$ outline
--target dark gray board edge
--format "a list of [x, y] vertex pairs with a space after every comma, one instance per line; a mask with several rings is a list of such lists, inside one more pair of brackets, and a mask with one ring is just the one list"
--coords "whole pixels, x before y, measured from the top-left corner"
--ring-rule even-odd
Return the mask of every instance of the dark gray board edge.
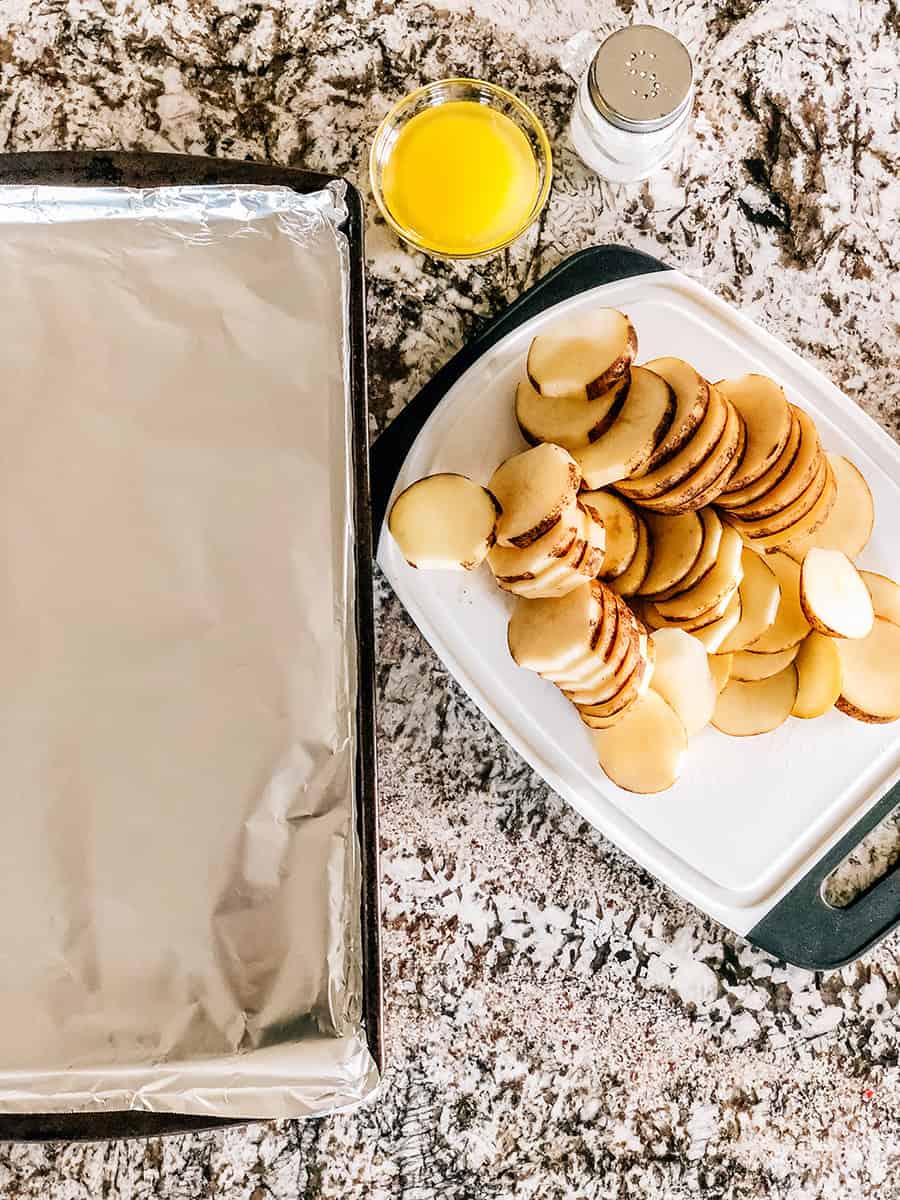
[[[900, 864], [846, 909], [832, 908], [821, 896], [824, 880], [846, 855], [900, 800], [900, 784], [891, 789], [746, 935], [752, 943], [790, 963], [815, 970], [829, 970], [853, 960], [885, 937], [900, 921]], [[492, 320], [436, 374], [376, 441], [372, 449], [372, 498], [374, 535], [377, 543], [395, 481], [418, 433], [449, 389], [476, 360], [508, 333], [549, 307], [598, 286], [635, 276], [670, 269], [666, 264], [637, 250], [617, 245], [604, 245], [586, 249], [568, 258]]]
[[[366, 364], [364, 225], [362, 202], [356, 189], [347, 182], [348, 218], [343, 227], [350, 246], [351, 401], [354, 415], [353, 450], [355, 482], [355, 558], [358, 661], [357, 742], [358, 831], [362, 860], [361, 930], [363, 949], [363, 1015], [369, 1050], [381, 1073], [384, 1063], [380, 926], [378, 813], [376, 761], [374, 679], [375, 649], [373, 602], [371, 511], [369, 501], [368, 415]], [[268, 164], [184, 155], [110, 151], [44, 151], [0, 155], [0, 185], [163, 187], [176, 185], [233, 184], [289, 187], [301, 193], [320, 190], [336, 177]], [[250, 1122], [164, 1113], [107, 1110], [91, 1113], [0, 1114], [0, 1141], [81, 1141], [176, 1134]]]

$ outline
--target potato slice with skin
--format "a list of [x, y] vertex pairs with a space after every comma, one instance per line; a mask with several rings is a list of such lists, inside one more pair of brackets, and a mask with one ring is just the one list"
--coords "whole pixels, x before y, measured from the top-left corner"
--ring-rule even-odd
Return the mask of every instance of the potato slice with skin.
[[565, 556], [556, 559], [545, 569], [529, 579], [507, 581], [497, 578], [497, 582], [500, 587], [515, 594], [534, 598], [551, 593], [555, 587], [571, 578], [575, 572], [575, 567], [586, 555], [588, 544], [588, 529], [595, 524], [585, 511], [579, 507], [576, 516], [576, 534]]
[[608, 596], [604, 598], [604, 620], [610, 627], [603, 629], [597, 646], [589, 650], [583, 659], [560, 671], [545, 671], [540, 673], [545, 678], [561, 687], [580, 687], [599, 682], [613, 674], [621, 664], [633, 643], [638, 642], [639, 630], [626, 606], [617, 604], [617, 596], [610, 600]]
[[497, 468], [489, 483], [489, 489], [500, 504], [501, 512], [497, 525], [497, 540], [501, 545], [524, 547], [530, 545], [560, 521], [563, 513], [567, 511], [580, 482], [580, 472], [575, 461], [564, 448], [548, 443], [543, 444], [510, 457]]
[[786, 445], [772, 466], [755, 482], [739, 489], [732, 490], [731, 481], [716, 502], [724, 509], [736, 509], [762, 496], [782, 480], [795, 460], [801, 440], [801, 425], [795, 413], [791, 408], [791, 429]]
[[773, 676], [795, 661], [803, 641], [782, 651], [769, 654], [743, 650], [734, 652], [731, 673], [732, 677], [747, 682], [758, 681]]
[[703, 525], [699, 517], [693, 513], [678, 517], [666, 517], [648, 512], [644, 517], [653, 547], [651, 567], [637, 592], [641, 596], [652, 596], [675, 585], [687, 575], [698, 558], [703, 544], [704, 532]]
[[616, 578], [626, 570], [633, 560], [638, 548], [640, 531], [637, 517], [629, 504], [614, 493], [605, 491], [589, 491], [579, 493], [579, 502], [605, 527], [606, 541], [604, 560], [599, 575], [604, 581]]
[[741, 519], [747, 521], [760, 519], [781, 511], [796, 500], [808, 486], [820, 464], [822, 453], [817, 431], [811, 416], [795, 406], [791, 407], [800, 427], [800, 440], [796, 455], [785, 475], [767, 491], [752, 500], [737, 507], [729, 503], [729, 510]]
[[722, 732], [736, 737], [751, 736], [770, 732], [779, 727], [790, 715], [798, 693], [798, 676], [794, 665], [790, 664], [778, 673], [760, 681], [748, 682], [731, 679], [717, 699], [712, 724]]
[[624, 790], [639, 794], [657, 793], [670, 787], [678, 780], [687, 752], [687, 734], [678, 716], [660, 695], [651, 689], [634, 703], [620, 720], [610, 728], [596, 731], [592, 738], [600, 766], [611, 781]]
[[619, 596], [630, 596], [635, 594], [642, 583], [651, 565], [653, 550], [645, 523], [642, 518], [638, 518], [639, 528], [638, 548], [632, 562], [626, 570], [614, 579], [609, 581], [609, 585]]
[[631, 369], [631, 383], [627, 397], [615, 421], [603, 436], [574, 454], [588, 489], [595, 490], [626, 478], [646, 463], [655, 446], [671, 422], [676, 405], [668, 384], [652, 372], [640, 367]]
[[747, 541], [759, 537], [782, 532], [790, 526], [795, 524], [808, 514], [824, 491], [829, 473], [829, 466], [823, 454], [811, 482], [798, 498], [782, 510], [769, 516], [750, 521], [745, 521], [732, 512], [728, 519]]
[[540, 573], [568, 555], [581, 529], [581, 511], [574, 495], [570, 504], [562, 514], [559, 522], [534, 542], [523, 548], [494, 545], [488, 555], [488, 563], [498, 583], [514, 583], [536, 578]]
[[663, 377], [672, 389], [676, 404], [674, 418], [667, 432], [649, 459], [646, 470], [651, 472], [675, 456], [699, 428], [706, 414], [710, 398], [710, 384], [689, 364], [681, 359], [663, 356], [643, 365]]
[[739, 621], [741, 616], [741, 605], [739, 589], [735, 590], [724, 613], [717, 621], [690, 632], [704, 647], [708, 654], [715, 654], [720, 648], [723, 641]]
[[606, 703], [621, 694], [622, 690], [631, 678], [640, 660], [646, 658], [647, 634], [640, 634], [630, 643], [627, 652], [619, 665], [610, 676], [596, 683], [585, 683], [561, 689], [566, 697], [574, 704], [597, 705]]
[[517, 599], [509, 622], [507, 639], [511, 656], [518, 666], [537, 672], [561, 670], [578, 661], [585, 652], [597, 644], [604, 610], [603, 595], [596, 584], [586, 583], [565, 597], [558, 599]]
[[871, 595], [853, 563], [841, 550], [813, 548], [806, 554], [801, 568], [800, 585], [801, 608], [814, 630], [835, 638], [865, 638], [871, 631], [874, 619], [874, 613]]
[[841, 660], [842, 674], [841, 694], [836, 703], [838, 708], [847, 715], [867, 723], [888, 723], [900, 718], [900, 626], [876, 616], [871, 633], [866, 638], [858, 640], [843, 639], [835, 643]]
[[702, 423], [674, 457], [666, 461], [660, 466], [644, 475], [622, 476], [617, 488], [626, 498], [640, 502], [650, 500], [672, 490], [694, 473], [714, 450], [725, 429], [729, 409], [724, 399], [713, 390]]
[[429, 476], [419, 480], [403, 491], [393, 503], [388, 519], [388, 528], [404, 557], [411, 566], [429, 569], [473, 570], [484, 560], [494, 542], [499, 507], [491, 493], [465, 476], [447, 473]]
[[525, 440], [534, 445], [543, 442], [551, 442], [572, 450], [583, 446], [603, 435], [616, 419], [624, 403], [630, 383], [630, 372], [620, 380], [604, 395], [590, 401], [569, 396], [546, 397], [537, 392], [528, 379], [521, 380], [517, 387], [515, 401], [516, 420]]
[[878, 573], [861, 570], [860, 574], [872, 598], [874, 613], [876, 617], [881, 617], [900, 625], [900, 586], [894, 581]]
[[743, 488], [760, 478], [775, 462], [787, 443], [792, 428], [792, 415], [783, 389], [767, 376], [750, 373], [739, 378], [719, 381], [715, 386], [737, 409], [745, 422], [747, 438], [743, 460], [729, 484], [732, 490]]
[[753, 537], [749, 543], [753, 549], [762, 552], [782, 547], [792, 540], [805, 536], [814, 531], [825, 521], [835, 502], [837, 492], [832, 472], [826, 460], [827, 475], [825, 487], [815, 504], [803, 518], [783, 531], [762, 537]]
[[727, 403], [726, 412], [726, 422], [721, 436], [713, 450], [695, 471], [674, 488], [652, 499], [638, 501], [649, 509], [671, 515], [695, 510], [714, 500], [723, 488], [740, 459], [744, 436], [742, 420], [734, 407]]
[[835, 480], [836, 496], [832, 509], [820, 526], [807, 536], [785, 544], [784, 550], [801, 563], [805, 554], [812, 547], [841, 550], [851, 559], [855, 559], [868, 543], [874, 524], [874, 502], [868, 485], [859, 470], [847, 459], [837, 454], [828, 454], [827, 459]]
[[776, 577], [780, 590], [780, 602], [774, 623], [757, 639], [746, 648], [765, 654], [779, 652], [799, 643], [809, 632], [810, 626], [800, 604], [800, 567], [787, 555], [779, 551], [766, 556], [766, 563]]
[[560, 317], [548, 330], [532, 339], [527, 356], [526, 372], [534, 388], [542, 395], [548, 397], [568, 396], [591, 400], [608, 391], [628, 370], [637, 350], [637, 335], [627, 316], [613, 308], [598, 308]]
[[661, 600], [656, 603], [656, 610], [664, 619], [678, 621], [691, 620], [712, 609], [741, 582], [743, 575], [742, 557], [743, 546], [739, 536], [732, 528], [724, 528], [716, 562], [711, 571], [692, 588], [667, 600]]
[[744, 548], [741, 559], [744, 574], [740, 584], [742, 614], [740, 622], [722, 644], [722, 652], [739, 651], [750, 645], [774, 624], [780, 603], [780, 588], [777, 578], [765, 560], [751, 550]]
[[813, 630], [800, 645], [795, 663], [798, 675], [798, 690], [791, 714], [802, 719], [813, 719], [823, 715], [834, 706], [841, 692], [842, 674], [840, 655], [836, 644], [832, 639]]
[[700, 552], [692, 568], [684, 578], [672, 587], [656, 594], [653, 598], [657, 600], [669, 599], [691, 588], [707, 575], [714, 566], [717, 560], [723, 529], [722, 523], [712, 507], [702, 509], [696, 514], [703, 527], [703, 539]]
[[601, 727], [595, 722], [605, 722], [618, 717], [641, 696], [645, 694], [649, 688], [654, 666], [653, 647], [648, 644], [644, 655], [640, 655], [637, 663], [628, 679], [619, 692], [606, 701], [593, 704], [579, 703], [575, 705], [583, 722], [593, 728]]
[[697, 733], [710, 722], [718, 693], [706, 652], [702, 645], [688, 633], [677, 629], [661, 629], [651, 635], [655, 651], [655, 666], [650, 687], [661, 695], [680, 718], [689, 737]]
[[717, 695], [722, 691], [730, 678], [732, 671], [733, 655], [728, 653], [707, 654], [709, 667], [712, 675]]
[[722, 597], [714, 606], [693, 618], [686, 618], [681, 620], [669, 619], [661, 616], [652, 601], [645, 602], [643, 613], [647, 627], [652, 629], [671, 628], [678, 628], [692, 633], [716, 622], [726, 613], [733, 597], [738, 591], [738, 587], [735, 583], [733, 590]]

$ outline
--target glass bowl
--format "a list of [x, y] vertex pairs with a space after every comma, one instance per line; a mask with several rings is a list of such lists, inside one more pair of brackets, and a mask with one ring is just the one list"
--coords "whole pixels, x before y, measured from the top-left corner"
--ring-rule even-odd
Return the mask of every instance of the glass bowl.
[[[520, 237], [539, 215], [547, 200], [552, 180], [552, 155], [548, 137], [540, 121], [531, 109], [511, 93], [495, 85], [475, 79], [453, 78], [430, 83], [408, 94], [391, 109], [378, 127], [370, 150], [369, 165], [371, 186], [376, 203], [385, 220], [397, 235], [410, 245], [439, 258], [451, 260], [475, 259], [499, 251]], [[538, 176], [538, 184], [533, 205], [519, 225], [501, 239], [470, 252], [449, 252], [432, 245], [413, 229], [407, 227], [393, 215], [385, 198], [383, 185], [385, 168], [401, 131], [408, 122], [425, 109], [460, 100], [473, 101], [489, 107], [509, 118], [525, 136], [532, 151]]]

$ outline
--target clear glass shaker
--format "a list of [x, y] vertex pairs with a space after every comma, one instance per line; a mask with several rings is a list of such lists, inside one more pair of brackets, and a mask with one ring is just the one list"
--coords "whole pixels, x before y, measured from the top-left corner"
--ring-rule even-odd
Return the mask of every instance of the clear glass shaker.
[[612, 182], [627, 183], [645, 179], [665, 163], [683, 137], [690, 119], [694, 92], [692, 59], [679, 38], [651, 25], [632, 25], [610, 35], [598, 48], [580, 83], [570, 122], [571, 141], [582, 160], [599, 175]]

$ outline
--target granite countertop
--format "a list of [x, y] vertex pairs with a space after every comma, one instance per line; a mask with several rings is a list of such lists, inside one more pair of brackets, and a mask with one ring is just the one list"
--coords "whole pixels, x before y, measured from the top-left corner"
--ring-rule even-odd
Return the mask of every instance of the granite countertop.
[[[388, 1069], [380, 1103], [346, 1116], [141, 1143], [2, 1148], [1, 1197], [416, 1198], [584, 1197], [899, 1198], [900, 1191], [900, 938], [895, 934], [854, 965], [826, 976], [789, 968], [756, 951], [676, 897], [585, 824], [522, 765], [449, 678], [384, 584], [377, 596]], [[485, 263], [454, 266], [409, 253], [368, 210], [369, 321], [373, 433], [382, 427], [483, 321], [573, 251], [596, 242], [623, 242], [661, 257], [697, 278], [803, 354], [893, 433], [900, 437], [897, 268], [900, 263], [900, 142], [897, 123], [900, 14], [895, 0], [820, 0], [797, 6], [786, 0], [496, 0], [276, 2], [233, 0], [7, 0], [0, 15], [0, 139], [3, 149], [125, 147], [271, 160], [344, 173], [364, 188], [367, 142], [387, 107], [413, 85], [456, 73], [483, 76], [510, 87], [539, 111], [553, 139], [557, 171], [550, 202], [539, 224], [513, 249]], [[568, 147], [565, 128], [575, 86], [560, 64], [572, 36], [649, 18], [681, 34], [701, 71], [696, 120], [683, 160], [648, 184], [612, 189], [585, 170]], [[894, 823], [860, 854], [860, 872], [894, 857], [900, 837]]]

